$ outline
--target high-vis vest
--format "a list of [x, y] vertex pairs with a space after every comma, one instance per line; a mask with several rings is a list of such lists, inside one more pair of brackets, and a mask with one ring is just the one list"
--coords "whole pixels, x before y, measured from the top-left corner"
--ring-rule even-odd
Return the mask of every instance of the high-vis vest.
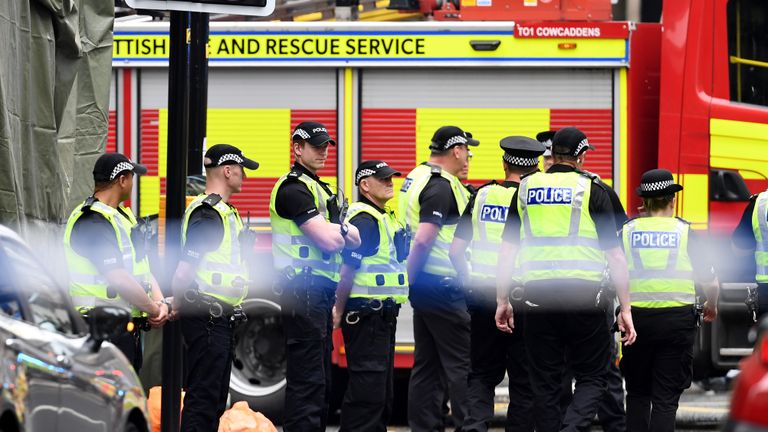
[[[464, 210], [468, 202], [468, 192], [459, 179], [436, 166], [421, 164], [412, 170], [405, 179], [398, 198], [398, 216], [400, 223], [414, 234], [419, 224], [419, 217], [420, 209], [419, 196], [433, 176], [441, 176], [449, 181], [459, 212]], [[449, 249], [452, 242], [457, 224], [442, 226], [426, 261], [423, 271], [434, 275], [456, 277], [456, 272], [449, 258]]]
[[756, 259], [756, 281], [760, 283], [768, 283], [768, 191], [764, 191], [758, 195], [752, 217], [752, 224], [756, 242], [755, 261]]
[[591, 192], [591, 179], [576, 172], [563, 173], [536, 173], [522, 179], [518, 192], [518, 210], [522, 220], [521, 235], [521, 247], [518, 262], [521, 268], [523, 284], [534, 281], [560, 279], [571, 279], [600, 282], [607, 265], [604, 253], [600, 248], [595, 224], [589, 212], [589, 203]]
[[[248, 289], [248, 280], [240, 247], [239, 236], [243, 228], [243, 223], [236, 209], [220, 199], [208, 201], [217, 203], [211, 207], [219, 214], [222, 221], [223, 231], [222, 239], [217, 249], [204, 254], [199, 261], [195, 275], [198, 291], [202, 294], [213, 297], [227, 304], [234, 306], [241, 304], [247, 295]], [[203, 194], [195, 198], [188, 206], [183, 217], [182, 226], [182, 241], [186, 244], [189, 219], [193, 211], [203, 205], [210, 205], [204, 201], [209, 197]]]
[[71, 236], [75, 224], [85, 213], [86, 208], [98, 213], [108, 221], [114, 230], [119, 248], [121, 253], [123, 266], [145, 290], [150, 298], [150, 269], [148, 260], [145, 256], [138, 260], [131, 236], [131, 230], [138, 223], [130, 209], [121, 207], [122, 213], [117, 209], [98, 201], [94, 201], [88, 206], [87, 201], [80, 205], [71, 213], [66, 226], [64, 237], [65, 253], [69, 274], [69, 291], [76, 309], [84, 315], [95, 306], [116, 306], [130, 310], [133, 317], [147, 316], [121, 297], [116, 291], [109, 289], [106, 279], [93, 264], [89, 259], [78, 254], [72, 247]]
[[664, 308], [691, 305], [695, 303], [695, 289], [692, 266], [688, 251], [689, 225], [683, 221], [673, 217], [643, 217], [628, 221], [623, 228], [623, 243], [627, 258], [630, 281], [630, 298], [632, 307], [653, 308]]
[[350, 206], [348, 214], [349, 220], [361, 213], [371, 214], [377, 222], [379, 230], [379, 241], [378, 250], [375, 255], [362, 258], [360, 267], [355, 274], [350, 297], [359, 297], [384, 299], [391, 297], [398, 303], [403, 303], [407, 300], [408, 292], [408, 282], [406, 266], [405, 262], [398, 262], [394, 239], [396, 231], [402, 228], [391, 212], [382, 213], [377, 209], [366, 203], [357, 202]]
[[497, 184], [490, 184], [478, 190], [472, 210], [472, 217], [473, 235], [470, 247], [470, 279], [474, 287], [495, 287], [496, 275], [502, 236], [511, 200], [517, 187], [507, 187]]
[[310, 237], [306, 236], [299, 228], [293, 220], [280, 217], [276, 210], [276, 198], [280, 185], [287, 180], [294, 181], [299, 181], [305, 184], [313, 196], [315, 206], [322, 217], [328, 221], [329, 216], [326, 203], [330, 196], [320, 183], [303, 173], [292, 172], [281, 177], [275, 185], [272, 191], [270, 203], [270, 221], [272, 229], [273, 259], [274, 268], [278, 271], [284, 271], [288, 266], [296, 273], [300, 272], [305, 266], [311, 267], [313, 274], [327, 278], [334, 282], [338, 282], [341, 263], [341, 258], [339, 253], [330, 254], [323, 252]]

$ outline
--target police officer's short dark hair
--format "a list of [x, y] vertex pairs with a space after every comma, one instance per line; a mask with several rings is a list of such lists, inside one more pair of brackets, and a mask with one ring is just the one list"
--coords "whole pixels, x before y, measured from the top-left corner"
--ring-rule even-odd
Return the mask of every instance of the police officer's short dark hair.
[[538, 169], [538, 165], [530, 166], [523, 166], [512, 164], [502, 159], [502, 161], [507, 170], [514, 174], [523, 175], [527, 174], [534, 171]]
[[552, 150], [552, 157], [556, 160], [567, 161], [574, 162], [578, 160], [578, 156], [574, 156], [570, 154], [566, 154], [569, 150], [569, 148], [563, 146], [553, 145]]

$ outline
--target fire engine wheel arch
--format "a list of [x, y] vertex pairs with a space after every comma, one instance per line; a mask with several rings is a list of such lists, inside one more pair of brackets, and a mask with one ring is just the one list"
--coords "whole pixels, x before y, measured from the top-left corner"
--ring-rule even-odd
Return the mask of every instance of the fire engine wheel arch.
[[236, 345], [235, 350], [236, 359], [233, 364], [230, 385], [230, 394], [232, 403], [239, 401], [247, 401], [254, 410], [259, 411], [275, 423], [282, 422], [286, 383], [285, 376], [286, 361], [284, 339], [279, 305], [271, 300], [263, 299], [247, 299], [242, 306], [248, 317], [248, 321], [235, 330]]

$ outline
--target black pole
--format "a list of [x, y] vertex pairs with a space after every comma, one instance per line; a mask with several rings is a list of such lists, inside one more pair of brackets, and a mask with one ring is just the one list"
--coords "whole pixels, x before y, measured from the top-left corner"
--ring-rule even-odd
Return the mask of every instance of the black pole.
[[[167, 167], [166, 190], [166, 280], [164, 286], [170, 291], [171, 281], [176, 268], [181, 241], [180, 222], [185, 208], [189, 113], [189, 53], [187, 41], [187, 30], [189, 26], [189, 12], [171, 11], [169, 71]], [[180, 398], [182, 382], [182, 350], [180, 324], [176, 321], [167, 323], [163, 330], [161, 432], [178, 432], [180, 428]]]
[[188, 175], [197, 175], [202, 174], [203, 145], [206, 135], [208, 87], [208, 68], [207, 47], [209, 36], [209, 15], [205, 13], [191, 13], [190, 26], [191, 30], [190, 51], [190, 110], [189, 114], [190, 126], [188, 169]]

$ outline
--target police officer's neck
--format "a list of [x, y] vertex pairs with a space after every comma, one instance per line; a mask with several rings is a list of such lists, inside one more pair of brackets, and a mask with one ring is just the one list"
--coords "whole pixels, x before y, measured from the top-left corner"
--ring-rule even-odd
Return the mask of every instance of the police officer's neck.
[[431, 155], [429, 159], [428, 163], [434, 165], [441, 167], [444, 171], [454, 176], [457, 176], [461, 170], [461, 166], [459, 166], [455, 163], [452, 163], [454, 159], [451, 153], [447, 155]]
[[317, 176], [317, 170], [314, 169], [302, 163], [300, 159], [297, 158], [295, 161], [295, 165], [300, 167], [309, 173], [310, 173], [315, 176]]
[[226, 183], [213, 178], [208, 178], [206, 184], [205, 194], [208, 195], [212, 194], [216, 194], [220, 196], [224, 202], [229, 202], [232, 193], [227, 186]]
[[360, 195], [369, 203], [374, 205], [380, 209], [380, 210], [384, 210], [386, 206], [386, 201], [384, 201], [377, 199], [371, 195], [361, 191]]
[[106, 189], [99, 190], [94, 192], [93, 195], [100, 202], [104, 204], [117, 209], [122, 201], [121, 197], [122, 194], [119, 188], [114, 186]]
[[652, 217], [674, 217], [675, 213], [675, 209], [672, 205], [663, 209], [656, 210], [649, 212], [649, 216]]

